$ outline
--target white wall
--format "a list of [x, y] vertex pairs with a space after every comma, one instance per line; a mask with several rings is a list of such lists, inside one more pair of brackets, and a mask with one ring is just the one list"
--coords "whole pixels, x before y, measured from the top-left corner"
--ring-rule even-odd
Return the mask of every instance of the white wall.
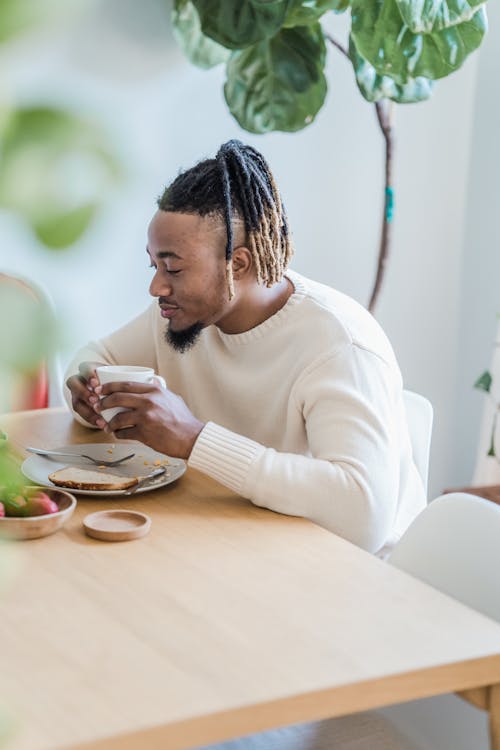
[[[186, 61], [173, 43], [163, 0], [101, 0], [85, 7], [59, 28], [17, 43], [0, 53], [13, 97], [23, 101], [46, 97], [99, 117], [106, 125], [128, 169], [128, 178], [90, 233], [77, 246], [64, 253], [51, 253], [36, 245], [26, 229], [13, 218], [0, 213], [0, 267], [34, 276], [48, 287], [68, 325], [67, 355], [87, 339], [111, 330], [145, 307], [150, 274], [144, 253], [146, 227], [161, 188], [179, 171], [202, 157], [213, 155], [220, 143], [234, 136], [258, 146], [269, 160], [282, 191], [291, 220], [297, 251], [294, 268], [336, 286], [366, 304], [375, 269], [382, 198], [383, 157], [382, 140], [372, 108], [358, 93], [349, 63], [333, 49], [328, 61], [329, 100], [313, 125], [301, 133], [251, 136], [240, 129], [227, 112], [221, 93], [223, 70], [199, 71]], [[395, 170], [396, 204], [392, 258], [377, 315], [393, 342], [408, 387], [421, 391], [434, 403], [436, 414], [431, 472], [431, 494], [462, 480], [466, 454], [474, 444], [462, 445], [458, 456], [453, 433], [467, 434], [478, 415], [472, 406], [456, 424], [456, 366], [459, 349], [460, 310], [467, 179], [472, 128], [476, 63], [473, 59], [456, 75], [438, 84], [431, 102], [397, 108]], [[346, 41], [346, 19], [334, 16], [328, 26], [340, 40]]]
[[459, 346], [455, 363], [456, 381], [454, 432], [456, 436], [457, 479], [459, 483], [466, 482], [471, 475], [475, 457], [481, 411], [484, 404], [484, 395], [471, 389], [471, 385], [483, 371], [489, 367], [492, 357], [497, 323], [496, 316], [500, 312], [500, 102], [498, 91], [500, 76], [500, 8], [498, 3], [488, 3], [490, 30], [481, 52], [474, 105], [474, 125], [467, 183], [467, 197], [461, 291], [461, 306], [459, 322]]

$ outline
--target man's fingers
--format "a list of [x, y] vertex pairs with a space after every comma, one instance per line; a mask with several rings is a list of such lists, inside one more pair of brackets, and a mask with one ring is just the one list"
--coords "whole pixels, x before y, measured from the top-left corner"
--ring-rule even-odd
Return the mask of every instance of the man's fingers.
[[122, 429], [112, 430], [112, 431], [116, 438], [121, 439], [137, 439], [136, 426]]
[[[122, 432], [127, 428], [135, 429], [138, 417], [138, 413], [133, 410], [117, 413], [108, 423], [108, 429], [114, 433], [118, 431]], [[122, 437], [121, 433], [119, 437]]]
[[81, 400], [87, 404], [92, 408], [93, 404], [98, 402], [99, 398], [93, 391], [88, 388], [86, 381], [82, 380], [81, 376], [76, 376], [76, 375], [67, 379], [66, 384], [71, 393], [73, 402]]
[[93, 410], [92, 406], [88, 405], [85, 401], [79, 400], [73, 400], [73, 409], [84, 419], [88, 422], [92, 424], [97, 425], [97, 420], [102, 418]]
[[143, 394], [133, 393], [128, 393], [120, 391], [111, 394], [107, 396], [103, 396], [98, 403], [95, 404], [97, 412], [101, 412], [104, 410], [115, 407], [120, 407], [130, 409], [136, 409], [143, 401]]
[[69, 389], [72, 395], [73, 400], [78, 399], [86, 399], [90, 395], [86, 385], [85, 381], [82, 380], [81, 376], [73, 375], [66, 380], [66, 385]]
[[103, 396], [118, 392], [123, 393], [130, 393], [143, 394], [159, 388], [159, 384], [155, 382], [150, 383], [130, 382], [109, 382], [95, 389], [95, 392]]
[[99, 381], [96, 374], [96, 367], [99, 366], [99, 363], [91, 362], [81, 362], [79, 365], [79, 373], [81, 377], [86, 382], [85, 384], [87, 388], [93, 389], [99, 385]]

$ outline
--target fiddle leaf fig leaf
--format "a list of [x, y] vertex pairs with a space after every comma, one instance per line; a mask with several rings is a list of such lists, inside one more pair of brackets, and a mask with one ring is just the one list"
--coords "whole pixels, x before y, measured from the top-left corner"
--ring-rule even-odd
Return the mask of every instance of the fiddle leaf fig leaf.
[[121, 175], [121, 171], [102, 133], [92, 124], [68, 112], [46, 107], [34, 107], [16, 110], [11, 113], [0, 135], [0, 205], [21, 215], [41, 241], [49, 248], [63, 248], [75, 242], [89, 226], [99, 206], [113, 185]]
[[332, 9], [337, 14], [345, 12], [349, 7], [351, 2], [351, 0], [337, 0], [336, 4], [335, 5]]
[[492, 381], [492, 377], [490, 372], [486, 369], [481, 375], [474, 384], [474, 388], [484, 391], [489, 393], [491, 388]]
[[487, 29], [486, 13], [482, 5], [470, 20], [431, 34], [413, 34], [401, 17], [396, 0], [352, 0], [352, 36], [357, 49], [361, 56], [371, 64], [379, 74], [389, 76], [400, 83], [404, 83], [422, 76], [434, 80], [448, 75], [461, 67], [467, 56], [479, 46]]
[[224, 89], [226, 101], [232, 114], [243, 128], [254, 133], [265, 133], [271, 131], [282, 131], [291, 132], [299, 130], [311, 123], [324, 102], [327, 86], [323, 71], [326, 53], [324, 37], [320, 25], [283, 29], [272, 38], [247, 49], [233, 53], [227, 65], [227, 79]]
[[285, 27], [290, 27], [308, 25], [316, 23], [321, 16], [329, 10], [339, 13], [345, 11], [349, 6], [350, 0], [291, 0], [283, 25]]
[[190, 0], [176, 0], [172, 13], [173, 33], [180, 47], [191, 62], [196, 66], [207, 69], [227, 61], [231, 52], [203, 34], [199, 17], [196, 9]]
[[429, 98], [432, 93], [434, 82], [424, 77], [419, 77], [415, 79], [410, 79], [402, 85], [388, 76], [378, 74], [374, 67], [359, 54], [351, 37], [349, 43], [349, 54], [354, 68], [357, 84], [362, 95], [368, 102], [376, 102], [384, 98], [389, 99], [401, 104], [418, 102]]
[[288, 6], [289, 0], [223, 0], [192, 0], [200, 19], [202, 32], [218, 43], [230, 49], [242, 49], [273, 36], [278, 32], [283, 23]]
[[399, 10], [404, 21], [413, 33], [422, 33], [426, 34], [441, 30], [470, 20], [480, 6], [484, 4], [485, 0], [421, 0], [417, 2], [413, 0], [396, 0]]
[[351, 0], [336, 0], [336, 1], [333, 6], [332, 9], [335, 13], [341, 13], [345, 11], [350, 6]]

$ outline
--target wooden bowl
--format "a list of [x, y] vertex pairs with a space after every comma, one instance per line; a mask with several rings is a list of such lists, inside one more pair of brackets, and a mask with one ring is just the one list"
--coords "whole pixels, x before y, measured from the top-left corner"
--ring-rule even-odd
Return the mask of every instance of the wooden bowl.
[[62, 527], [71, 516], [77, 504], [76, 498], [68, 492], [62, 490], [31, 486], [24, 489], [24, 494], [32, 494], [38, 491], [46, 493], [59, 506], [59, 511], [51, 514], [27, 517], [0, 517], [0, 536], [12, 539], [23, 540], [39, 538], [52, 534]]

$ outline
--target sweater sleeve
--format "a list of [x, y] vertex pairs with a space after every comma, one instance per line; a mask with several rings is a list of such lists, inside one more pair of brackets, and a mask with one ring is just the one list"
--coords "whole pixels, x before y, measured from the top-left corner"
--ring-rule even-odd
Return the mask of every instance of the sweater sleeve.
[[309, 448], [309, 456], [276, 451], [210, 422], [201, 432], [190, 456], [189, 464], [206, 473], [257, 505], [285, 514], [305, 517], [371, 552], [377, 552], [384, 544], [391, 531], [398, 505], [401, 427], [402, 387], [399, 371], [373, 353], [350, 343], [341, 353], [326, 357], [306, 370], [296, 384], [292, 396], [303, 417]]
[[[121, 328], [109, 335], [99, 340], [90, 342], [78, 351], [69, 364], [64, 375], [64, 383], [69, 377], [78, 373], [80, 362], [92, 362], [107, 365], [134, 365], [157, 368], [157, 361], [153, 331], [153, 316], [156, 311], [156, 306], [150, 306], [141, 314]], [[65, 383], [62, 393], [76, 420], [85, 426], [93, 427], [72, 410], [71, 394]]]

